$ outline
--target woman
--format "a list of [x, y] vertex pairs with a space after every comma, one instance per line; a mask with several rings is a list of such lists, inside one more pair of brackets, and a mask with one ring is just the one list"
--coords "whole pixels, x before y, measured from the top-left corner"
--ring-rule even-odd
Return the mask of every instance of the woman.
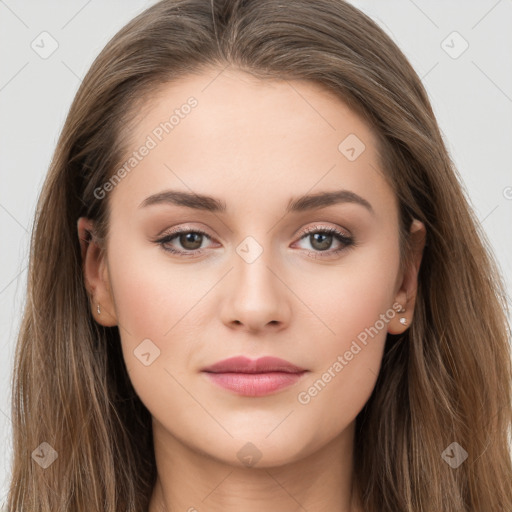
[[92, 65], [72, 104], [39, 202], [32, 243], [27, 303], [17, 347], [13, 400], [14, 458], [8, 510], [70, 511], [273, 510], [345, 511], [358, 512], [512, 510], [511, 461], [507, 435], [511, 424], [511, 370], [505, 295], [494, 261], [459, 183], [423, 86], [401, 51], [372, 20], [343, 0], [246, 1], [163, 0], [136, 17], [111, 40]]

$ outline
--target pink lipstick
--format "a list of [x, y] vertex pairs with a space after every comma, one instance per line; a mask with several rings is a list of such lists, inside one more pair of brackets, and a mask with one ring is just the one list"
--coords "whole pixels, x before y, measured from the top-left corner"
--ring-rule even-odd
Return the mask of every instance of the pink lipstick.
[[243, 356], [239, 356], [220, 361], [201, 370], [209, 379], [217, 385], [241, 395], [255, 397], [267, 395], [296, 383], [308, 371], [282, 359], [268, 356], [253, 360]]

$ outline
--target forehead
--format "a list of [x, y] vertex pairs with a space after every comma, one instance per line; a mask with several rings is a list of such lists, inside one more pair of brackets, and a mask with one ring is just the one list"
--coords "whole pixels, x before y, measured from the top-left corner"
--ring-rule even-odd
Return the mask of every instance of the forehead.
[[[206, 69], [160, 87], [150, 96], [129, 128], [130, 146], [124, 164], [132, 156], [126, 177], [114, 191], [114, 195], [121, 193], [148, 195], [167, 188], [178, 188], [223, 197], [231, 190], [237, 192], [239, 201], [259, 206], [285, 190], [286, 198], [320, 190], [345, 188], [380, 199], [391, 201], [393, 194], [383, 177], [379, 162], [377, 138], [369, 125], [339, 98], [318, 84], [309, 81], [260, 79], [239, 70]], [[132, 152], [139, 153], [135, 159]]]
[[[269, 142], [268, 135], [275, 134], [284, 136], [289, 140], [307, 139], [314, 145], [318, 137], [325, 138], [326, 145], [336, 141], [347, 131], [356, 135], [369, 146], [376, 147], [377, 138], [369, 125], [339, 97], [318, 83], [305, 80], [261, 79], [243, 71], [230, 69], [205, 68], [198, 72], [182, 77], [176, 81], [161, 85], [153, 92], [145, 97], [145, 104], [140, 110], [136, 124], [132, 128], [133, 135], [140, 139], [167, 121], [171, 122], [173, 135], [177, 135], [185, 130], [187, 125], [193, 124], [193, 130], [199, 136], [208, 136], [216, 140], [221, 140], [226, 144], [232, 141], [242, 144], [244, 136], [250, 135], [252, 140], [264, 136], [265, 142]], [[186, 104], [193, 97], [197, 106], [189, 110]], [[186, 123], [181, 122], [188, 116], [193, 120]], [[164, 130], [163, 137], [169, 134]], [[276, 143], [286, 142], [278, 139]]]

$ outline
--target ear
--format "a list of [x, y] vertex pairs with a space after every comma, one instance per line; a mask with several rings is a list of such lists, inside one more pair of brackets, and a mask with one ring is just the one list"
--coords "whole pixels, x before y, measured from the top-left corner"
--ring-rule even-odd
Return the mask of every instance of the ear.
[[[84, 280], [87, 292], [90, 298], [92, 315], [99, 324], [110, 327], [117, 325], [117, 318], [109, 279], [107, 262], [104, 254], [94, 236], [94, 224], [92, 220], [84, 217], [79, 217], [77, 224], [77, 228], [81, 250], [82, 271], [84, 275]], [[98, 306], [99, 305], [100, 313], [98, 313]]]
[[391, 334], [401, 334], [409, 327], [412, 321], [417, 292], [417, 279], [426, 239], [426, 230], [424, 224], [415, 218], [411, 224], [410, 233], [411, 246], [413, 253], [407, 267], [403, 269], [399, 276], [398, 289], [394, 301], [402, 306], [402, 312], [397, 311], [397, 309], [393, 308], [397, 313], [388, 324], [388, 332]]

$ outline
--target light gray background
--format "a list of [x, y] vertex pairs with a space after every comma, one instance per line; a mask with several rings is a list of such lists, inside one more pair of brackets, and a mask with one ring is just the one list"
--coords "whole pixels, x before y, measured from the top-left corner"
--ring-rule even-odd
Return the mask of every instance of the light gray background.
[[[26, 0], [0, 0], [0, 237], [1, 241], [0, 290], [0, 335], [3, 349], [0, 360], [0, 441], [4, 447], [0, 460], [0, 502], [6, 494], [11, 452], [10, 386], [15, 340], [25, 295], [29, 234], [37, 198], [68, 109], [81, 80], [95, 57], [116, 31], [155, 1], [131, 0], [70, 0], [66, 2]], [[477, 215], [483, 225], [500, 264], [510, 294], [512, 287], [512, 239], [510, 232], [512, 219], [512, 0], [435, 1], [419, 0], [352, 0], [354, 4], [372, 17], [400, 46], [422, 79], [428, 92], [449, 150], [458, 168]], [[32, 41], [42, 46], [40, 33], [46, 31], [58, 42], [58, 48], [45, 60], [31, 48]], [[45, 39], [45, 48], [49, 49], [50, 40]]]

